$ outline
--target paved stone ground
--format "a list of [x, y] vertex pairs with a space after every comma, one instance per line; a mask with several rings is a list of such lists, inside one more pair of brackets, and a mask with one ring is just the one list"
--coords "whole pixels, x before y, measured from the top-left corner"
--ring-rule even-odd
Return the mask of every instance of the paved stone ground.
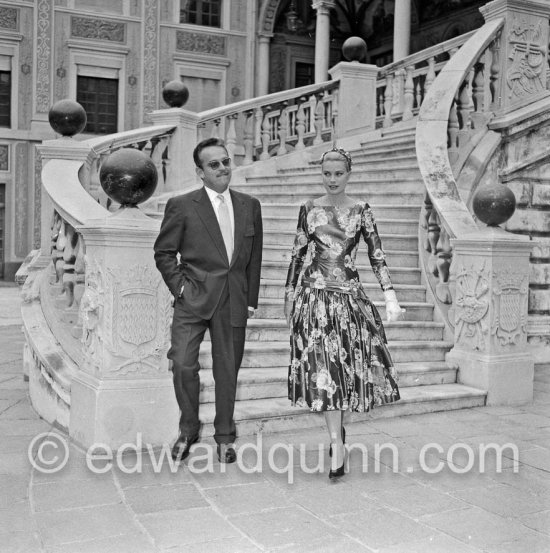
[[[520, 407], [478, 408], [361, 423], [347, 426], [348, 444], [356, 446], [350, 455], [348, 474], [335, 484], [327, 479], [329, 464], [324, 433], [313, 431], [298, 434], [264, 436], [260, 455], [242, 445], [256, 443], [252, 437], [239, 439], [240, 464], [225, 466], [209, 460], [213, 441], [207, 437], [187, 461], [172, 471], [166, 458], [159, 471], [154, 468], [161, 451], [140, 455], [129, 451], [104, 474], [96, 474], [87, 467], [85, 452], [70, 444], [68, 462], [61, 471], [49, 473], [33, 468], [28, 455], [29, 445], [39, 433], [51, 432], [47, 439], [35, 442], [32, 458], [36, 466], [55, 468], [55, 458], [64, 459], [62, 450], [53, 450], [54, 439], [61, 445], [66, 437], [41, 420], [30, 407], [26, 384], [21, 376], [22, 338], [16, 287], [0, 287], [0, 552], [105, 553], [193, 552], [248, 553], [264, 551], [304, 552], [455, 553], [546, 553], [550, 551], [550, 374], [537, 374], [534, 403]], [[481, 455], [480, 444], [501, 444], [515, 443], [519, 452], [518, 472], [514, 472], [513, 450], [505, 450], [500, 471], [496, 467], [496, 454]], [[428, 474], [419, 461], [420, 448], [431, 443], [440, 444], [440, 453], [433, 448], [426, 464], [434, 470], [441, 464], [441, 472]], [[315, 467], [319, 461], [318, 444], [322, 444], [322, 471], [308, 474], [300, 466]], [[391, 446], [398, 452], [397, 472], [392, 472]], [[107, 461], [96, 458], [94, 467], [109, 469]], [[392, 444], [376, 456], [375, 445]], [[260, 458], [264, 470], [254, 472]], [[484, 471], [479, 467], [482, 457], [487, 461]], [[366, 445], [368, 456], [356, 448]]]

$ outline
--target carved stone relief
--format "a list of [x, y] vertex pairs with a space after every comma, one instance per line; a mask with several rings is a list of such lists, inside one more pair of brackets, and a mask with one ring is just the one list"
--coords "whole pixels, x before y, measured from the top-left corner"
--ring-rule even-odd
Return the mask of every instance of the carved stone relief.
[[157, 80], [158, 35], [158, 5], [157, 0], [145, 0], [144, 13], [144, 25], [145, 29], [144, 34], [144, 52], [143, 56], [144, 74], [143, 99], [143, 106], [144, 120], [146, 120], [148, 113], [158, 108], [157, 87]]
[[[86, 255], [86, 289], [81, 301], [81, 311], [83, 327], [83, 342], [88, 368], [95, 372], [101, 369], [102, 376], [114, 378], [131, 374], [148, 375], [158, 375], [159, 368], [169, 346], [169, 336], [172, 314], [171, 297], [154, 267], [136, 264], [123, 271], [116, 272], [110, 269], [103, 271], [91, 257]], [[102, 367], [98, 366], [102, 347], [110, 354], [113, 361]]]
[[5, 29], [13, 30], [17, 30], [18, 26], [18, 9], [2, 6], [0, 9], [0, 28]]
[[28, 251], [27, 237], [28, 223], [28, 206], [29, 190], [28, 167], [28, 146], [24, 143], [17, 143], [15, 146], [15, 181], [17, 184], [15, 188], [15, 232], [14, 241], [15, 255], [20, 258], [26, 257]]
[[516, 18], [508, 34], [509, 57], [506, 78], [508, 89], [508, 95], [511, 100], [522, 100], [527, 97], [542, 92], [546, 89], [546, 46], [543, 41], [547, 34], [542, 28], [542, 20], [536, 22]]
[[475, 350], [485, 350], [486, 342], [485, 336], [488, 331], [488, 324], [487, 317], [489, 306], [489, 300], [487, 294], [489, 290], [489, 276], [485, 269], [485, 263], [480, 267], [471, 266], [467, 269], [463, 264], [459, 269], [456, 275], [455, 327], [455, 334], [456, 344], [461, 343], [469, 345]]
[[529, 289], [527, 272], [523, 271], [512, 272], [507, 271], [500, 274], [493, 272], [493, 295], [494, 313], [491, 328], [491, 334], [495, 336], [500, 345], [515, 345], [518, 337], [527, 332], [527, 311], [525, 307]]
[[176, 39], [176, 49], [179, 51], [186, 51], [210, 54], [224, 56], [226, 55], [226, 38], [222, 36], [212, 35], [204, 33], [196, 33], [185, 31], [178, 31]]
[[33, 247], [38, 249], [41, 245], [41, 182], [42, 160], [40, 156], [35, 152], [34, 166], [35, 170], [34, 177], [34, 209], [33, 220], [34, 230]]
[[263, 30], [267, 32], [272, 32], [274, 27], [277, 10], [278, 6], [279, 6], [280, 0], [270, 0], [266, 8], [264, 21], [263, 24]]
[[100, 19], [81, 17], [71, 17], [71, 37], [109, 41], [123, 43], [125, 42], [125, 24], [111, 21], [107, 21]]
[[2, 145], [0, 145], [0, 171], [9, 171], [9, 146], [6, 144]]
[[39, 113], [47, 113], [51, 107], [50, 102], [50, 68], [52, 53], [51, 21], [53, 20], [53, 0], [38, 0], [37, 15], [36, 57], [37, 57], [36, 93], [35, 97], [36, 105], [36, 111]]

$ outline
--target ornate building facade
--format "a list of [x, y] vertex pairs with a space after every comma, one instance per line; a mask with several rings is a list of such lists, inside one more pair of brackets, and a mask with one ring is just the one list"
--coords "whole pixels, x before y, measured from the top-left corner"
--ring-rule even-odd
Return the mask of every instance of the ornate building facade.
[[[428, 2], [403, 0], [408, 9], [399, 16], [394, 0], [0, 0], [0, 279], [11, 280], [25, 257], [40, 242], [41, 164], [36, 152], [36, 144], [55, 137], [48, 123], [49, 108], [62, 98], [77, 99], [85, 108], [89, 117], [84, 136], [113, 133], [148, 125], [150, 111], [164, 107], [161, 91], [164, 83], [181, 78], [189, 88], [190, 96], [186, 108], [197, 112], [264, 94], [329, 79], [326, 69], [341, 60], [341, 44], [348, 35], [361, 34], [370, 46], [366, 62], [383, 65], [391, 61], [395, 42], [393, 31], [396, 19], [409, 28], [412, 38], [405, 48], [414, 51], [477, 27], [483, 22], [476, 8], [483, 2], [475, 1], [432, 0]], [[326, 30], [320, 31], [320, 20], [327, 22]]]

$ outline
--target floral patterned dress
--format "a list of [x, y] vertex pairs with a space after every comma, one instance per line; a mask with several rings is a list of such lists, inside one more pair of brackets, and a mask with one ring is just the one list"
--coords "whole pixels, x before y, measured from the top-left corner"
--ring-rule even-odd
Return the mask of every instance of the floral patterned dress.
[[293, 405], [308, 405], [312, 411], [343, 410], [365, 412], [374, 406], [397, 401], [400, 397], [396, 382], [397, 376], [386, 343], [386, 339], [381, 317], [363, 289], [355, 264], [355, 260], [361, 237], [365, 240], [371, 265], [383, 291], [393, 289], [383, 250], [371, 209], [367, 203], [360, 202], [348, 209], [331, 206], [315, 206], [311, 200], [300, 208], [297, 230], [285, 290], [292, 302], [290, 339], [291, 353], [288, 383], [289, 397]]

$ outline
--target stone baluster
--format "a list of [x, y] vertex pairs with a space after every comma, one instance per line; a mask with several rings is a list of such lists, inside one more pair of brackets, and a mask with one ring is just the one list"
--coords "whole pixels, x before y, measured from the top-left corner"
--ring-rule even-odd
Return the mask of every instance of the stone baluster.
[[377, 117], [380, 117], [384, 115], [384, 93], [385, 89], [381, 88], [377, 88]]
[[150, 156], [157, 170], [158, 178], [157, 189], [159, 192], [164, 190], [164, 185], [165, 181], [166, 173], [163, 156], [166, 144], [162, 139], [158, 137], [153, 137], [150, 142]]
[[458, 158], [458, 138], [459, 124], [458, 119], [456, 101], [456, 97], [452, 104], [449, 115], [448, 126], [448, 155], [451, 166]]
[[198, 142], [199, 142], [206, 139], [207, 137], [206, 128], [206, 124], [207, 123], [203, 122], [197, 125], [198, 137]]
[[389, 73], [386, 77], [386, 84], [384, 96], [384, 116], [383, 127], [390, 127], [392, 124], [392, 119], [391, 115], [393, 102], [393, 75]]
[[264, 115], [264, 113], [261, 107], [256, 107], [254, 114], [254, 148], [258, 149], [262, 147], [262, 126]]
[[423, 210], [423, 216], [421, 220], [421, 226], [425, 229], [424, 244], [423, 243], [424, 248], [427, 252], [431, 252], [431, 246], [428, 232], [429, 226], [429, 222], [433, 209], [433, 205], [430, 198], [428, 193], [426, 192], [424, 199]]
[[402, 118], [404, 103], [405, 72], [406, 71], [403, 68], [396, 70], [395, 75], [393, 82], [393, 93], [391, 115], [393, 120]]
[[300, 102], [298, 108], [296, 116], [296, 124], [297, 142], [295, 148], [297, 150], [301, 150], [305, 148], [304, 139], [304, 135], [306, 127], [306, 118], [304, 106], [306, 98], [300, 98]]
[[59, 233], [57, 238], [54, 251], [52, 257], [54, 265], [55, 277], [55, 284], [62, 285], [63, 271], [64, 262], [63, 257], [63, 253], [65, 248], [67, 244], [67, 238], [66, 234], [67, 230], [67, 224], [62, 218], [61, 223], [59, 230]]
[[244, 111], [245, 121], [243, 134], [244, 154], [243, 165], [249, 165], [253, 163], [254, 153], [254, 114], [253, 110]]
[[[63, 253], [63, 260], [62, 295], [58, 299], [58, 306], [65, 309], [64, 318], [65, 322], [72, 324], [76, 323], [78, 316], [78, 312], [75, 308], [75, 300], [74, 291], [76, 282], [75, 265], [78, 241], [78, 234], [74, 228], [70, 225], [66, 223], [66, 229], [67, 243]], [[71, 311], [69, 314], [67, 310]]]
[[333, 141], [337, 139], [336, 129], [338, 128], [339, 106], [338, 108], [339, 102], [339, 92], [337, 89], [332, 92], [330, 103], [331, 113], [331, 120], [330, 122]]
[[439, 240], [440, 232], [440, 228], [439, 217], [435, 209], [431, 209], [428, 216], [428, 229], [427, 236], [429, 248], [427, 248], [431, 255], [428, 261], [428, 269], [434, 276], [438, 276], [437, 257], [437, 244]]
[[228, 124], [228, 128], [225, 142], [228, 153], [232, 161], [232, 165], [235, 166], [235, 153], [237, 144], [236, 125], [236, 120], [239, 114], [235, 113], [227, 116]]
[[314, 119], [315, 131], [316, 133], [313, 142], [314, 145], [321, 144], [323, 141], [322, 136], [322, 132], [324, 124], [324, 106], [322, 101], [321, 96], [319, 96], [314, 112]]
[[449, 287], [449, 275], [452, 256], [452, 252], [451, 245], [448, 234], [444, 227], [441, 227], [436, 247], [437, 258], [436, 263], [439, 281], [436, 286], [436, 295], [441, 302], [445, 304], [452, 304], [452, 299]]
[[85, 288], [85, 244], [82, 237], [79, 233], [76, 249], [76, 256], [74, 265], [75, 277], [74, 294], [75, 308], [78, 312], [78, 316], [74, 324], [71, 332], [74, 338], [82, 338], [82, 323], [80, 311], [80, 304]]
[[484, 112], [484, 97], [485, 89], [484, 63], [479, 62], [474, 65], [474, 75], [472, 81], [472, 91], [473, 111], [470, 115], [471, 124], [474, 129], [482, 128], [485, 125], [486, 119]]
[[416, 108], [420, 108], [420, 107], [422, 103], [422, 88], [420, 82], [420, 80], [418, 80], [415, 87], [415, 94]]
[[459, 88], [456, 104], [456, 108], [459, 127], [458, 136], [458, 142], [459, 148], [464, 146], [468, 142], [470, 134], [470, 121], [469, 117], [471, 109], [471, 102], [469, 82], [466, 78]]
[[279, 126], [278, 133], [279, 143], [279, 147], [277, 150], [277, 154], [278, 156], [286, 154], [288, 151], [286, 146], [286, 142], [288, 134], [288, 125], [289, 121], [288, 112], [288, 102], [283, 102], [282, 107], [279, 118]]
[[211, 131], [211, 137], [214, 138], [220, 138], [220, 128], [221, 120], [222, 119], [218, 118], [213, 121], [213, 125]]
[[431, 56], [428, 60], [428, 67], [424, 84], [424, 98], [429, 90], [436, 76], [435, 69], [435, 57]]
[[413, 118], [413, 112], [412, 112], [414, 100], [413, 66], [411, 65], [405, 69], [404, 100], [403, 103], [403, 121], [409, 120]]
[[271, 136], [271, 124], [270, 119], [268, 115], [267, 109], [263, 116], [262, 131], [261, 135], [262, 145], [262, 151], [259, 158], [261, 160], [266, 160], [270, 158], [269, 149], [270, 140]]
[[500, 76], [500, 63], [499, 59], [500, 39], [498, 36], [491, 44], [490, 48], [491, 56], [491, 60], [489, 82], [489, 86], [491, 97], [491, 111], [499, 110], [501, 103], [501, 99], [498, 94], [498, 83]]

